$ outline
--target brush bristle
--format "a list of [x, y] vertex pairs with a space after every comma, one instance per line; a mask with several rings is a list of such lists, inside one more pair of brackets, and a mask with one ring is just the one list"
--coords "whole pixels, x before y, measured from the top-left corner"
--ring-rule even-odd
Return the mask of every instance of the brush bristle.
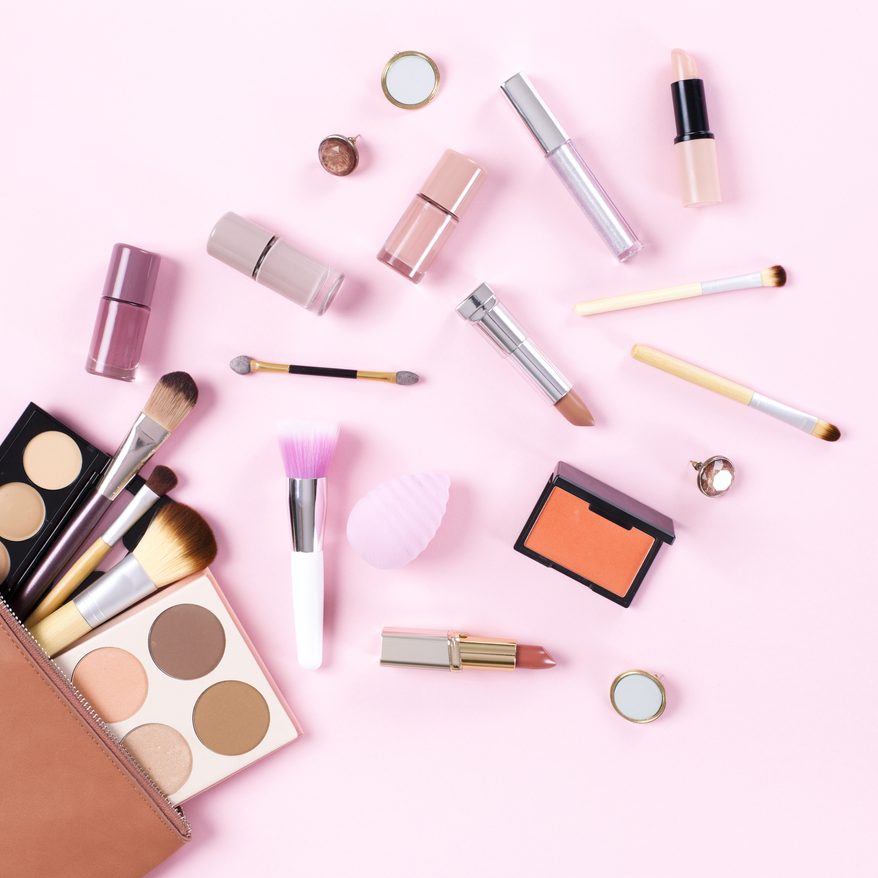
[[173, 470], [168, 467], [161, 465], [157, 465], [153, 470], [146, 483], [148, 488], [155, 494], [160, 497], [165, 495], [176, 487], [178, 480]]
[[784, 268], [778, 264], [762, 272], [762, 282], [763, 286], [780, 287], [785, 285], [787, 278], [787, 274]]
[[398, 371], [396, 374], [396, 383], [400, 385], [412, 385], [419, 382], [419, 376], [415, 373], [408, 371]]
[[310, 479], [325, 477], [336, 447], [339, 433], [338, 424], [315, 422], [288, 421], [279, 426], [279, 444], [287, 478]]
[[35, 625], [30, 629], [31, 633], [47, 654], [52, 657], [89, 632], [91, 628], [85, 620], [74, 603], [70, 601], [62, 606]]
[[180, 503], [170, 502], [159, 510], [133, 553], [152, 581], [160, 588], [184, 578], [209, 566], [216, 556], [217, 547], [214, 535], [209, 525], [196, 511]]
[[243, 375], [249, 374], [251, 371], [251, 357], [244, 355], [236, 357], [230, 361], [230, 368], [238, 374]]
[[160, 424], [168, 431], [173, 431], [190, 412], [197, 402], [198, 394], [197, 386], [191, 376], [185, 372], [174, 372], [164, 375], [158, 382], [143, 409], [143, 413]]
[[830, 423], [819, 419], [812, 431], [812, 435], [823, 440], [833, 442], [838, 440], [841, 435], [840, 431], [837, 427]]

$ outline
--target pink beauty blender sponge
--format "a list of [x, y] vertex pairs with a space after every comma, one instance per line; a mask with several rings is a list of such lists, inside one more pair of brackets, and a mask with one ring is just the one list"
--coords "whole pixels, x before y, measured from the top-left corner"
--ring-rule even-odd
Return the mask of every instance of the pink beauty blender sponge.
[[382, 569], [402, 568], [421, 554], [433, 539], [443, 520], [449, 498], [450, 476], [440, 473], [420, 473], [407, 475], [384, 482], [363, 496], [352, 509], [347, 524], [348, 541], [357, 553], [370, 565]]

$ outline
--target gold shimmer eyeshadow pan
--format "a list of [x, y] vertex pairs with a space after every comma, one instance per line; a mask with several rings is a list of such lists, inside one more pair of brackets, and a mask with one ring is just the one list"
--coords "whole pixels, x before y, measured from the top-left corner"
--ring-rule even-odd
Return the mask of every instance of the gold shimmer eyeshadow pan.
[[292, 712], [233, 613], [212, 574], [205, 572], [168, 588], [103, 625], [56, 658], [56, 662], [173, 803], [181, 803], [299, 737], [298, 727]]

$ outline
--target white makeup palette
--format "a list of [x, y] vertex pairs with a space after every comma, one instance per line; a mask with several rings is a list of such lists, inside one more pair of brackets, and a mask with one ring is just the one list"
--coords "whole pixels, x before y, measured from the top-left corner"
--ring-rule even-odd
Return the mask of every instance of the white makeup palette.
[[299, 734], [293, 714], [234, 615], [210, 572], [203, 573], [163, 590], [97, 629], [55, 660], [172, 802], [180, 803], [294, 740]]

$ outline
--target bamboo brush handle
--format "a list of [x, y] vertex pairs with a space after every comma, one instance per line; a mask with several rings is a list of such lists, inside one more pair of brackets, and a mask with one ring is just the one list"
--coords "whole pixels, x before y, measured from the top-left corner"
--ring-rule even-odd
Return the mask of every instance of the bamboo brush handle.
[[574, 308], [576, 314], [580, 316], [587, 316], [619, 310], [627, 309], [698, 296], [702, 294], [702, 287], [700, 282], [696, 282], [660, 289], [639, 292], [612, 297], [601, 298], [577, 303]]
[[638, 344], [632, 348], [632, 355], [635, 359], [736, 401], [748, 406], [754, 394], [753, 390], [709, 371], [650, 347]]
[[26, 621], [26, 626], [30, 628], [58, 609], [98, 566], [111, 550], [111, 546], [99, 538], [81, 555], [60, 581], [46, 595]]

